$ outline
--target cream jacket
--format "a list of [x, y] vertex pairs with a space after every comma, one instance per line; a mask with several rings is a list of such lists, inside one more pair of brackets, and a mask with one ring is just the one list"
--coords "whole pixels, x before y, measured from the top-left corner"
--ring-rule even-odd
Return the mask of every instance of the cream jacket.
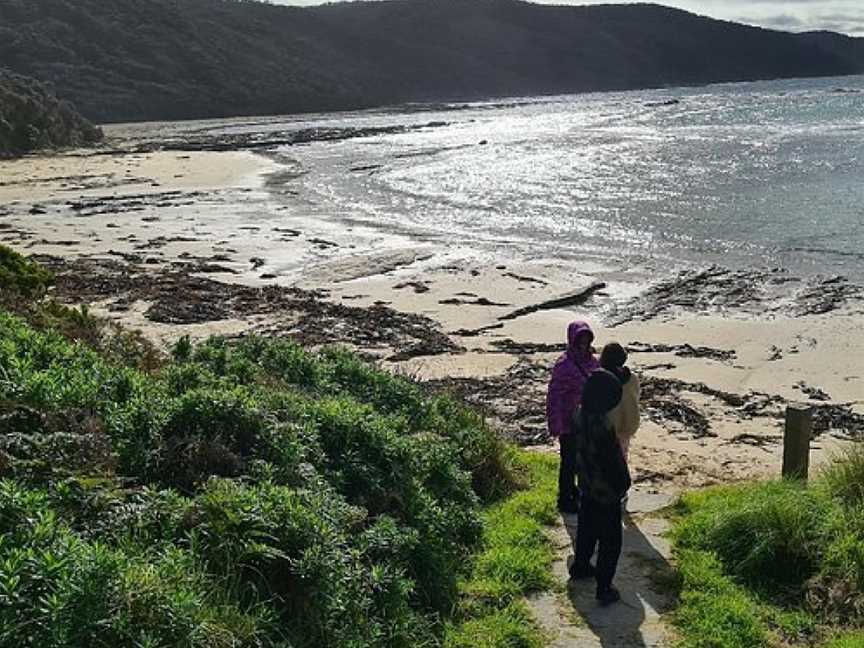
[[608, 420], [613, 427], [619, 440], [628, 440], [634, 436], [640, 424], [639, 402], [640, 398], [640, 385], [639, 378], [635, 373], [631, 373], [631, 379], [624, 385], [621, 402], [607, 414]]

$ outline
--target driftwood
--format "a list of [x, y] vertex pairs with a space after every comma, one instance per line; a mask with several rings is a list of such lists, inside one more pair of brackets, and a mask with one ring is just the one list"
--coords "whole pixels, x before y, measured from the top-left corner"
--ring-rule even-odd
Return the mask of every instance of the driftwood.
[[543, 310], [547, 310], [580, 305], [584, 303], [589, 299], [597, 292], [607, 287], [604, 282], [596, 282], [586, 287], [574, 292], [566, 293], [557, 297], [534, 304], [518, 309], [498, 318], [499, 321], [504, 321], [511, 320]]

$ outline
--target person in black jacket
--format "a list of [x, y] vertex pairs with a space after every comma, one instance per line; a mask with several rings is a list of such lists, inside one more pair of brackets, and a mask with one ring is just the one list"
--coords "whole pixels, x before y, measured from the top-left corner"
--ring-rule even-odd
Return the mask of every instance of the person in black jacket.
[[[575, 558], [569, 573], [573, 579], [596, 577], [596, 597], [601, 604], [607, 605], [620, 600], [620, 594], [612, 585], [622, 546], [622, 524], [621, 501], [631, 485], [630, 474], [614, 429], [607, 420], [607, 413], [621, 401], [622, 387], [617, 377], [606, 369], [600, 369], [591, 374], [584, 387], [582, 403], [572, 420], [575, 458], [580, 494]], [[598, 555], [596, 568], [589, 563], [596, 547]]]

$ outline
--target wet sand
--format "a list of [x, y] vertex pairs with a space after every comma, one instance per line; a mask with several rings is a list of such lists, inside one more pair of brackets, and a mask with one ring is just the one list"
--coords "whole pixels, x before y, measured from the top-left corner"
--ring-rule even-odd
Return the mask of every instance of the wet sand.
[[97, 312], [135, 328], [162, 345], [187, 335], [264, 333], [289, 335], [308, 345], [347, 343], [389, 368], [424, 381], [432, 388], [453, 390], [485, 409], [502, 433], [524, 444], [554, 448], [544, 435], [543, 398], [550, 365], [560, 352], [567, 322], [586, 318], [596, 329], [598, 346], [613, 339], [627, 345], [644, 384], [643, 425], [633, 443], [631, 459], [637, 483], [664, 491], [778, 473], [782, 454], [782, 417], [786, 402], [808, 402], [818, 409], [813, 451], [815, 464], [864, 434], [864, 299], [859, 288], [839, 278], [800, 279], [776, 270], [731, 272], [720, 268], [671, 270], [666, 274], [589, 259], [579, 261], [499, 259], [414, 242], [410, 237], [299, 218], [302, 206], [285, 181], [292, 170], [274, 159], [244, 151], [133, 151], [128, 148], [0, 161], [0, 241], [51, 266], [58, 275], [57, 297], [67, 302], [92, 304]]

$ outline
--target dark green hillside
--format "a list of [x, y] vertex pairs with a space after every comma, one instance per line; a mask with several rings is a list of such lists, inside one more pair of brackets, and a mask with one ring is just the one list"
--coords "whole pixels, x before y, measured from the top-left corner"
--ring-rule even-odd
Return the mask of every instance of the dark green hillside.
[[834, 54], [844, 59], [852, 61], [864, 61], [864, 38], [850, 38], [833, 32], [823, 31], [814, 31], [800, 34], [797, 37], [804, 42], [817, 46], [823, 50]]
[[189, 118], [358, 108], [401, 102], [636, 88], [787, 77], [852, 74], [864, 71], [861, 39], [790, 34], [714, 20], [655, 5], [573, 7], [529, 4], [515, 0], [394, 0], [346, 3], [303, 8], [224, 0], [3, 0], [0, 4], [0, 62], [11, 69], [55, 84], [60, 94], [76, 103], [89, 118], [102, 121]]

